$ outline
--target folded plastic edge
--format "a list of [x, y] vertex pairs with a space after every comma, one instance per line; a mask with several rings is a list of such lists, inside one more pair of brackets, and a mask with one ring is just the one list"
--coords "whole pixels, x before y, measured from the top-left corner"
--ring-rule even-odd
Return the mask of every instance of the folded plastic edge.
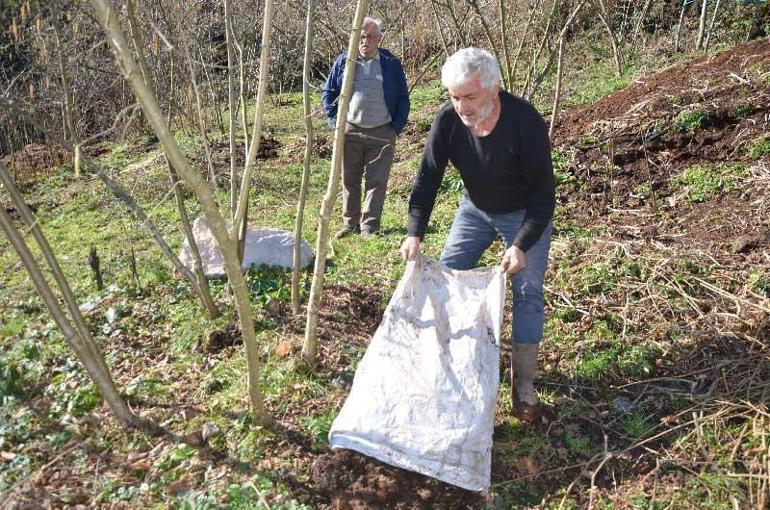
[[[416, 463], [400, 452], [384, 444], [371, 442], [359, 436], [351, 435], [334, 430], [330, 435], [330, 446], [334, 449], [342, 448], [356, 451], [360, 453], [394, 466], [422, 474], [470, 491], [479, 492], [486, 491], [489, 487], [489, 479], [486, 484], [478, 480], [479, 476], [457, 466], [453, 467], [457, 476], [444, 476], [435, 469]], [[475, 479], [475, 483], [465, 483], [461, 480], [471, 478]], [[436, 461], [426, 460], [430, 463], [436, 463]]]

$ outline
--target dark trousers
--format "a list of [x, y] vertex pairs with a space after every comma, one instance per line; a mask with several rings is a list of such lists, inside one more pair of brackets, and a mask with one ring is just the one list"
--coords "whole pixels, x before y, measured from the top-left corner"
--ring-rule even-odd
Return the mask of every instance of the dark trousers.
[[[390, 124], [374, 128], [363, 128], [347, 123], [346, 129], [343, 164], [343, 222], [346, 227], [353, 228], [360, 226], [362, 232], [374, 233], [380, 229], [381, 218], [386, 195], [387, 184], [393, 159], [396, 133]], [[364, 183], [364, 196], [362, 205], [362, 179]]]

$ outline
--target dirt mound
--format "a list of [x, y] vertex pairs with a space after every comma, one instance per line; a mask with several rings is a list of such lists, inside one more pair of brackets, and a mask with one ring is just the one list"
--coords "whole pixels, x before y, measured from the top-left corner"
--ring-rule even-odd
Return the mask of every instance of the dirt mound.
[[0, 161], [6, 168], [19, 187], [24, 187], [35, 182], [39, 179], [52, 175], [59, 166], [71, 159], [69, 151], [59, 146], [51, 146], [39, 144], [30, 144], [18, 151], [4, 157]]
[[480, 495], [460, 489], [419, 474], [392, 467], [348, 450], [339, 450], [316, 458], [311, 475], [311, 481], [317, 493], [328, 500], [330, 505], [325, 508], [344, 509], [425, 509], [442, 508], [453, 509], [480, 508], [485, 501]]
[[[609, 122], [614, 119], [649, 117], [660, 117], [660, 108], [669, 109], [688, 97], [705, 102], [710, 98], [718, 98], [724, 96], [728, 89], [741, 84], [745, 85], [751, 83], [745, 75], [748, 71], [770, 62], [770, 40], [761, 40], [736, 47], [715, 56], [670, 67], [651, 76], [640, 79], [630, 86], [608, 95], [597, 101], [574, 111], [562, 119], [557, 134], [557, 139], [564, 140], [587, 134], [600, 122]], [[757, 109], [762, 109], [762, 104], [756, 104]]]
[[[331, 158], [333, 149], [333, 139], [323, 134], [315, 134], [313, 138], [312, 155], [317, 158], [326, 159]], [[305, 136], [297, 140], [293, 145], [288, 148], [287, 155], [290, 160], [296, 161], [300, 161], [304, 158], [305, 146], [306, 145]]]
[[745, 237], [754, 240], [746, 251], [760, 251], [770, 245], [767, 239], [770, 232], [770, 199], [767, 187], [770, 156], [765, 148], [758, 150], [758, 143], [770, 144], [770, 40], [742, 45], [713, 57], [666, 69], [565, 116], [557, 132], [555, 145], [564, 158], [556, 164], [563, 180], [559, 187], [560, 203], [569, 205], [575, 217], [606, 217], [612, 227], [635, 225], [633, 233], [625, 229], [618, 234], [665, 243], [689, 243], [705, 249], [717, 248], [727, 253], [736, 253], [731, 247], [735, 238]]

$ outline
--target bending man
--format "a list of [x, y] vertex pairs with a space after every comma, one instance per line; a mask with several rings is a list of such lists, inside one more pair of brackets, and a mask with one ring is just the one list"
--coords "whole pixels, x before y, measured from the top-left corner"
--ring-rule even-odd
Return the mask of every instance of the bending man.
[[442, 84], [447, 87], [451, 101], [436, 116], [430, 131], [419, 171], [414, 182], [409, 206], [408, 235], [400, 250], [406, 260], [417, 257], [448, 161], [458, 169], [466, 189], [458, 209], [440, 260], [454, 270], [472, 269], [485, 251], [499, 235], [507, 248], [501, 260], [501, 268], [512, 276], [514, 298], [513, 307], [513, 365], [512, 398], [518, 417], [529, 422], [539, 411], [533, 382], [537, 369], [538, 348], [543, 335], [544, 315], [543, 283], [548, 261], [555, 203], [555, 184], [550, 155], [550, 144], [543, 118], [528, 102], [501, 90], [498, 62], [488, 51], [467, 47], [453, 54], [442, 67]]
[[[382, 38], [379, 20], [367, 17], [363, 23], [349, 110], [347, 116], [343, 166], [343, 229], [337, 233], [337, 238], [360, 231], [363, 235], [371, 235], [379, 231], [389, 175], [393, 159], [396, 138], [406, 124], [410, 106], [405, 74], [400, 61], [389, 51], [378, 46]], [[337, 104], [342, 84], [347, 53], [343, 52], [334, 62], [322, 92], [322, 102], [331, 127], [336, 124]], [[361, 179], [365, 180], [363, 209], [361, 203]]]

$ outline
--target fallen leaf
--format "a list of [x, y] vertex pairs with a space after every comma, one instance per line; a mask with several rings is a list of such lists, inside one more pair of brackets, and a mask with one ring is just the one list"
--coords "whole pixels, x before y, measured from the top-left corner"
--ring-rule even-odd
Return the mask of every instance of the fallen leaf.
[[286, 340], [279, 342], [274, 351], [275, 354], [280, 357], [285, 357], [291, 353], [293, 349], [293, 343], [289, 340]]
[[534, 475], [539, 473], [540, 471], [539, 465], [537, 463], [533, 458], [526, 456], [519, 459], [518, 464], [519, 471], [524, 473], [528, 475]]
[[169, 485], [165, 488], [165, 492], [170, 495], [176, 495], [182, 492], [190, 490], [193, 484], [193, 480], [189, 477], [185, 477]]

